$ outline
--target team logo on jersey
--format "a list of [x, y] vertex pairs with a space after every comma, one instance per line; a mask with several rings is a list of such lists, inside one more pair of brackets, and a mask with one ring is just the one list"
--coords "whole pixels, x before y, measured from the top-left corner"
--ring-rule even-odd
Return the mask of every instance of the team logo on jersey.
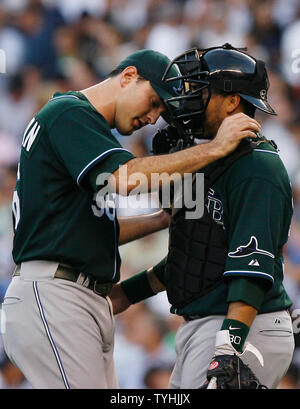
[[207, 195], [206, 200], [206, 205], [207, 209], [214, 221], [224, 227], [223, 214], [223, 206], [222, 202], [217, 196], [215, 192], [215, 190], [210, 188]]
[[260, 266], [260, 265], [257, 259], [253, 259], [247, 264], [249, 265], [256, 266]]
[[267, 251], [263, 250], [258, 247], [258, 241], [256, 237], [255, 236], [251, 236], [250, 240], [246, 245], [242, 245], [238, 247], [235, 251], [228, 253], [228, 256], [233, 258], [238, 257], [246, 257], [255, 253], [256, 254], [260, 254], [265, 255], [272, 258], [275, 258], [273, 254]]

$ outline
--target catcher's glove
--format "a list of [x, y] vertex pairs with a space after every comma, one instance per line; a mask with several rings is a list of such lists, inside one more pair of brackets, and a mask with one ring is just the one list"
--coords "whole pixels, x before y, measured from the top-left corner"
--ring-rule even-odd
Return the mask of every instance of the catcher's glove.
[[267, 389], [267, 387], [261, 384], [252, 371], [236, 354], [232, 355], [223, 355], [215, 356], [211, 362], [207, 372], [207, 382], [199, 389]]

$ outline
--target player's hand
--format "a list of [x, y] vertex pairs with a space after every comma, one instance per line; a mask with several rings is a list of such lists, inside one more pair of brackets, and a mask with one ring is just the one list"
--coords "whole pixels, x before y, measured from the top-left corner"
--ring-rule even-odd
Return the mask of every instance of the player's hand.
[[259, 365], [264, 366], [264, 361], [262, 355], [258, 349], [248, 342], [246, 342], [242, 353], [237, 352], [235, 348], [231, 345], [229, 330], [222, 330], [216, 333], [216, 347], [214, 356], [209, 366], [207, 373], [207, 380], [201, 389], [258, 389], [263, 387], [258, 380], [252, 371], [243, 361], [243, 357], [250, 353]]
[[268, 389], [263, 385], [261, 384], [249, 366], [245, 365], [238, 355], [220, 355], [214, 357], [210, 364], [207, 374], [207, 382], [200, 389]]
[[250, 117], [243, 113], [236, 113], [238, 114], [231, 115], [225, 118], [219, 128], [217, 133], [215, 137], [211, 142], [211, 144], [214, 144], [218, 157], [222, 157], [228, 155], [232, 151], [238, 146], [242, 139], [247, 138], [256, 138], [257, 136], [255, 132], [261, 132], [261, 126], [255, 119]]
[[120, 284], [118, 283], [113, 286], [111, 292], [110, 291], [109, 297], [111, 300], [113, 308], [113, 312], [115, 316], [116, 315], [128, 309], [131, 304], [125, 294]]

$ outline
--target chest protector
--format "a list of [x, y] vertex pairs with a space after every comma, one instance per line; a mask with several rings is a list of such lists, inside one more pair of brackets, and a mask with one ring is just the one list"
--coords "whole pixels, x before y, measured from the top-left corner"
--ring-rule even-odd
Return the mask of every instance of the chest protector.
[[[194, 300], [216, 288], [222, 280], [228, 251], [228, 245], [225, 231], [222, 226], [213, 220], [208, 211], [205, 205], [203, 216], [199, 219], [185, 219], [186, 208], [182, 208], [172, 215], [169, 232], [169, 250], [165, 267], [164, 279], [170, 304], [176, 308], [182, 308]], [[215, 162], [200, 170], [199, 172], [204, 173], [204, 199], [206, 200], [209, 190], [217, 180], [236, 160], [252, 151], [256, 147], [254, 143], [244, 140], [235, 151], [226, 157]], [[196, 188], [195, 182], [192, 189]]]

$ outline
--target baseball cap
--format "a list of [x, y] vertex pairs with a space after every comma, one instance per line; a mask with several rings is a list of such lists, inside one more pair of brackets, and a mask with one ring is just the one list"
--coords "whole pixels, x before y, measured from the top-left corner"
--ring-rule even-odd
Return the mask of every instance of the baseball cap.
[[[151, 85], [163, 101], [177, 95], [177, 89], [179, 86], [179, 81], [170, 83], [162, 81], [162, 79], [165, 72], [171, 62], [167, 56], [157, 51], [147, 49], [143, 49], [133, 53], [120, 62], [116, 69], [124, 69], [129, 66], [135, 66], [137, 69], [140, 76], [149, 81], [150, 81]], [[179, 77], [179, 72], [175, 66], [173, 66], [168, 74], [174, 77]]]

